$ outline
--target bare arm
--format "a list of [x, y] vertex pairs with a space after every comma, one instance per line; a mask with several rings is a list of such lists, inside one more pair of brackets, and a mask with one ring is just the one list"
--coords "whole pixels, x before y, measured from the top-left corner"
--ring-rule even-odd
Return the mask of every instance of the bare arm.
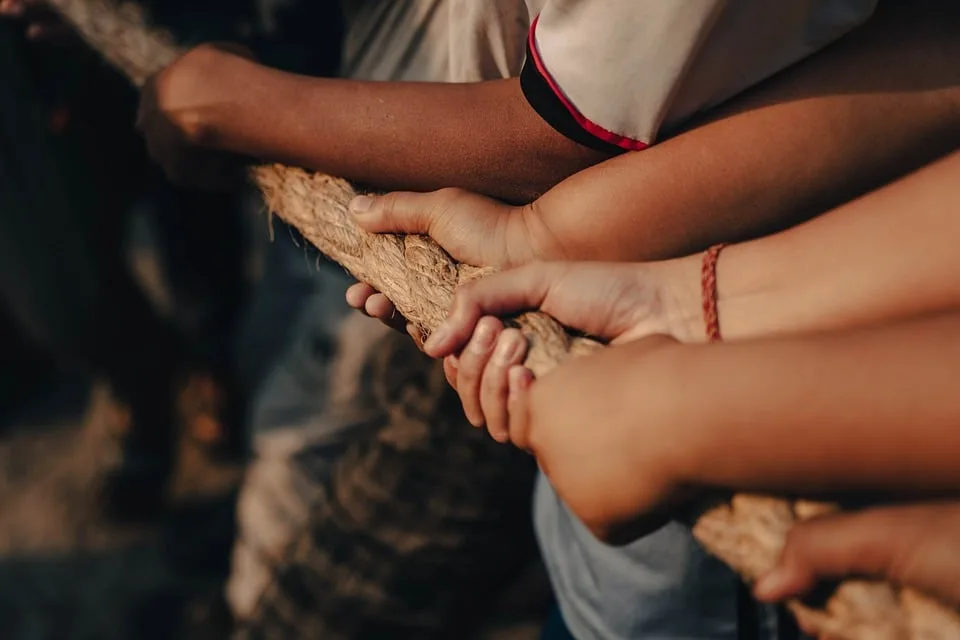
[[[960, 263], [955, 249], [960, 232], [960, 156], [960, 151], [904, 179], [787, 232], [727, 248], [717, 269], [721, 329], [727, 340], [818, 332], [892, 322], [918, 316], [960, 310]], [[461, 354], [451, 381], [457, 387], [468, 415], [475, 424], [485, 424], [499, 439], [515, 438], [501, 392], [509, 369], [523, 362], [526, 342], [515, 329], [507, 330], [493, 317], [534, 309], [546, 311], [568, 326], [618, 344], [656, 334], [666, 334], [691, 344], [705, 340], [700, 284], [701, 255], [658, 263], [537, 263], [495, 274], [459, 289], [448, 320], [435, 330], [423, 348], [431, 356], [454, 358]], [[491, 359], [493, 353], [513, 354], [508, 358]], [[478, 341], [484, 330], [489, 341]]]
[[836, 206], [915, 169], [960, 146], [960, 36], [960, 7], [938, 7], [924, 1], [921, 6], [885, 2], [873, 19], [835, 45], [738, 98], [683, 133], [649, 149], [616, 157], [572, 176], [527, 207], [510, 207], [454, 189], [424, 194], [396, 192], [377, 199], [357, 220], [367, 231], [428, 233], [456, 258], [467, 263], [512, 266], [536, 260], [590, 260], [643, 261], [671, 258], [700, 250], [713, 243], [744, 240], [782, 229]]
[[960, 377], [960, 315], [955, 314], [882, 327], [808, 336], [708, 345], [683, 345], [657, 335], [565, 364], [532, 384], [521, 368], [511, 368], [509, 395], [511, 441], [532, 451], [562, 498], [592, 531], [604, 538], [625, 534], [695, 491], [707, 488], [810, 495], [865, 490], [904, 495], [955, 493], [960, 485], [960, 438], [955, 437], [960, 419], [955, 383]]
[[[960, 151], [897, 182], [786, 232], [729, 247], [722, 253], [717, 267], [720, 326], [726, 340], [855, 327], [960, 307], [960, 266], [956, 243], [960, 230]], [[667, 287], [685, 319], [673, 316], [676, 334], [681, 337], [703, 337], [700, 303], [700, 255], [661, 263], [668, 275]]]
[[266, 67], [244, 57], [207, 45], [192, 50], [152, 80], [146, 94], [146, 133], [149, 141], [158, 132], [182, 131], [188, 143], [270, 161], [281, 162], [328, 172], [380, 189], [401, 187], [427, 190], [453, 185], [514, 201], [529, 201], [567, 176], [608, 156], [574, 143], [547, 125], [527, 102], [521, 92], [519, 78], [466, 84], [358, 81], [301, 76]]
[[[690, 481], [699, 485], [777, 492], [812, 492], [867, 489], [903, 494], [913, 492], [956, 492], [960, 485], [960, 440], [957, 436], [960, 408], [956, 392], [960, 371], [960, 315], [955, 314], [882, 327], [788, 339], [678, 348], [664, 365], [675, 373], [672, 424], [690, 432]], [[683, 397], [683, 389], [696, 390], [696, 401]], [[656, 362], [638, 363], [640, 367], [654, 367]]]
[[954, 63], [960, 56], [960, 9], [922, 2], [923, 8], [886, 2], [871, 21], [833, 47], [817, 55], [711, 115], [712, 120], [642, 153], [623, 155], [571, 177], [538, 200], [515, 226], [532, 229], [545, 259], [649, 260], [667, 258], [702, 249], [713, 242], [740, 240], [784, 228], [845, 201], [920, 166], [960, 146], [960, 68]]

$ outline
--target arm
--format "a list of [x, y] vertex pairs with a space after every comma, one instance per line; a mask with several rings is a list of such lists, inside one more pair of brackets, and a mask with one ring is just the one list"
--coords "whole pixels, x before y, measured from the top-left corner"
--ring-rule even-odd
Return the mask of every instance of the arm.
[[[956, 399], [956, 381], [960, 375], [960, 315], [956, 314], [883, 327], [811, 336], [711, 345], [684, 345], [659, 337], [641, 340], [563, 365], [533, 384], [522, 367], [511, 368], [509, 381], [510, 437], [516, 444], [532, 450], [560, 496], [595, 533], [607, 539], [634, 530], [637, 522], [672, 506], [691, 489], [718, 488], [777, 493], [811, 494], [866, 490], [903, 494], [956, 492], [960, 484], [960, 440], [956, 436], [960, 407]], [[588, 429], [585, 425], [603, 425], [603, 429]]]
[[960, 10], [936, 8], [881, 3], [874, 18], [842, 41], [711, 115], [710, 120], [643, 153], [621, 156], [573, 176], [534, 203], [516, 227], [533, 229], [547, 259], [652, 260], [698, 251], [715, 242], [746, 239], [784, 228], [896, 178], [960, 145], [960, 69], [953, 63], [960, 55], [960, 34], [956, 27]]
[[[380, 188], [430, 188], [457, 186], [516, 201], [528, 201], [570, 174], [626, 149], [639, 149], [656, 142], [662, 124], [674, 125], [759, 82], [821, 48], [869, 19], [875, 2], [857, 2], [845, 12], [812, 9], [809, 2], [797, 2], [797, 12], [757, 0], [686, 0], [675, 3], [616, 1], [549, 0], [531, 27], [522, 78], [469, 84], [383, 83], [309, 78], [282, 73], [204, 46], [194, 50], [155, 78], [146, 110], [175, 120], [173, 128], [156, 122], [146, 127], [148, 139], [174, 131], [186, 134], [185, 146], [202, 146], [320, 169]], [[180, 163], [175, 152], [160, 158], [165, 167]]]
[[538, 260], [655, 260], [687, 254], [716, 242], [741, 240], [779, 230], [835, 206], [929, 162], [960, 145], [960, 69], [952, 62], [960, 56], [960, 41], [955, 27], [960, 9], [884, 3], [871, 21], [832, 47], [791, 68], [764, 85], [732, 101], [681, 134], [644, 151], [622, 155], [574, 175], [525, 208], [509, 207], [452, 189], [428, 194], [395, 193], [379, 198], [357, 221], [370, 232], [428, 233], [456, 258], [467, 263], [507, 266]]
[[[960, 308], [960, 262], [956, 257], [956, 240], [960, 233], [960, 151], [896, 183], [791, 230], [725, 249], [717, 270], [720, 325], [727, 340], [857, 327]], [[458, 389], [468, 418], [477, 426], [485, 424], [497, 440], [512, 437], [504, 395], [508, 370], [524, 361], [526, 341], [514, 330], [505, 331], [496, 317], [533, 309], [546, 312], [568, 327], [617, 344], [656, 334], [669, 335], [684, 343], [705, 341], [701, 293], [701, 255], [676, 260], [650, 263], [534, 263], [490, 276], [459, 288], [447, 320], [433, 332], [423, 349], [431, 356], [447, 358], [448, 380]], [[348, 301], [372, 315], [385, 319], [393, 311], [381, 295], [373, 295], [360, 284], [348, 290]]]
[[[647, 380], [655, 369], [674, 373], [669, 423], [680, 430], [679, 438], [690, 444], [689, 461], [682, 474], [691, 484], [780, 493], [811, 493], [866, 489], [904, 495], [914, 492], [956, 492], [960, 486], [960, 439], [956, 438], [960, 415], [955, 383], [960, 377], [960, 315], [954, 314], [882, 327], [798, 338], [696, 347], [685, 346], [663, 353], [663, 360], [635, 364]], [[682, 390], [697, 389], [695, 403]]]
[[[955, 308], [960, 304], [960, 267], [955, 240], [960, 234], [960, 153], [956, 153], [906, 178], [793, 229], [725, 249], [718, 262], [718, 305], [722, 333], [727, 340], [858, 326]], [[699, 281], [700, 255], [666, 263], [672, 282], [684, 284], [670, 289], [687, 319], [678, 336], [703, 336]]]
[[[959, 151], [899, 181], [787, 231], [725, 248], [717, 268], [718, 309], [723, 338], [731, 340], [853, 327], [953, 309], [960, 306], [960, 262], [956, 258], [956, 238], [960, 236], [960, 155]], [[655, 333], [669, 334], [685, 343], [705, 340], [700, 287], [701, 254], [679, 259], [646, 263], [536, 263], [505, 271], [459, 289], [448, 320], [425, 345], [430, 356], [445, 357], [464, 348], [484, 315], [502, 316], [539, 308], [566, 325], [606, 340], [623, 342]], [[347, 297], [351, 304], [385, 320], [394, 312], [391, 306], [364, 285], [356, 285]]]
[[797, 523], [791, 528], [778, 566], [755, 585], [754, 594], [764, 601], [776, 601], [803, 595], [821, 582], [855, 576], [859, 578], [878, 578], [937, 597], [945, 604], [960, 607], [960, 501], [944, 501], [875, 507], [859, 512], [834, 514]]
[[401, 187], [427, 190], [454, 185], [511, 200], [529, 200], [567, 176], [609, 156], [586, 148], [561, 135], [540, 118], [522, 95], [518, 78], [465, 84], [443, 83], [375, 82], [306, 77], [273, 69], [208, 44], [192, 50], [152, 80], [147, 92], [148, 130], [159, 130], [158, 120], [171, 120], [163, 130], [181, 132], [188, 145], [233, 152], [241, 155], [321, 170], [381, 189]]

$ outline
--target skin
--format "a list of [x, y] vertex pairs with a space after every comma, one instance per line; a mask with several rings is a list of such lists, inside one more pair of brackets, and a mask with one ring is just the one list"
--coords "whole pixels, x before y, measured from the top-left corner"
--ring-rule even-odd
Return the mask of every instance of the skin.
[[[699, 257], [644, 265], [550, 263], [529, 265], [470, 284], [458, 294], [450, 318], [423, 346], [433, 356], [447, 356], [448, 377], [469, 395], [475, 423], [486, 423], [496, 438], [531, 451], [567, 505], [604, 541], [623, 541], [649, 530], [690, 494], [709, 488], [807, 494], [868, 490], [896, 495], [955, 494], [960, 483], [955, 427], [960, 418], [954, 390], [960, 332], [960, 275], [951, 239], [960, 231], [960, 152], [890, 186], [785, 233], [726, 249], [720, 267], [721, 326], [736, 338], [724, 344], [704, 345], [702, 335], [693, 337], [677, 302], [654, 292], [656, 279], [688, 273], [690, 313], [698, 310]], [[952, 604], [960, 601], [956, 585], [960, 507], [955, 503], [883, 507], [806, 522], [791, 532], [780, 565], [756, 585], [757, 597], [772, 602], [802, 594], [821, 580], [853, 575], [879, 578], [919, 589]], [[521, 366], [526, 342], [490, 315], [540, 308], [569, 325], [618, 344], [602, 354], [567, 364], [533, 384], [532, 374]], [[605, 424], [585, 438], [583, 424]], [[770, 455], [786, 443], [790, 442], [789, 456]], [[656, 333], [688, 336], [689, 345]], [[940, 311], [949, 315], [915, 319]], [[911, 425], [906, 448], [904, 425]]]
[[[193, 175], [175, 168], [191, 150], [224, 151], [250, 158], [289, 163], [335, 174], [380, 189], [412, 189], [420, 191], [453, 186], [514, 202], [528, 202], [565, 178], [608, 157], [572, 142], [548, 126], [529, 106], [516, 79], [463, 84], [371, 82], [304, 77], [280, 72], [206, 44], [191, 51], [155, 77], [143, 111], [154, 115], [144, 121], [144, 135], [169, 137], [160, 147], [180, 146], [178, 151], [155, 158], [175, 179]], [[893, 68], [900, 64], [891, 51], [911, 46], [909, 25], [929, 13], [913, 7], [892, 9], [885, 15], [889, 31], [871, 44], [885, 44]], [[875, 74], [864, 77], [848, 73], [842, 89], [874, 106], [868, 94], [888, 95], [904, 88], [888, 81], [887, 70], [877, 65]], [[905, 80], [914, 88], [936, 89], [926, 82], [937, 61], [907, 58], [915, 73]], [[812, 119], [791, 122], [793, 127], [812, 125], [805, 130], [845, 136], [846, 129]], [[898, 125], [886, 129], [895, 147], [898, 139], [911, 137], [911, 130]], [[723, 157], [714, 157], [710, 162], [726, 165], [741, 145], [730, 145]], [[875, 115], [899, 105], [890, 103], [882, 109], [860, 109], [860, 116]], [[941, 10], [936, 21], [928, 20], [926, 37], [943, 23]], [[932, 39], [943, 48], [950, 35], [938, 34]], [[809, 133], [799, 141], [806, 145], [804, 155], [810, 155]], [[762, 204], [749, 199], [762, 218]], [[660, 174], [659, 179], [675, 179], [676, 174]], [[913, 154], [905, 154], [900, 161], [908, 163]], [[828, 103], [828, 94], [817, 94]], [[806, 193], [798, 182], [797, 193]], [[809, 177], [827, 179], [815, 173]]]
[[753, 593], [762, 601], [775, 602], [803, 595], [823, 581], [840, 579], [851, 575], [882, 580], [917, 589], [951, 606], [960, 608], [960, 516], [960, 501], [942, 501], [903, 505], [884, 506], [853, 513], [836, 514], [800, 523], [791, 529], [778, 566], [756, 583]]
[[[460, 84], [446, 83], [372, 82], [306, 77], [261, 65], [235, 46], [209, 43], [197, 46], [149, 80], [143, 91], [138, 124], [152, 156], [176, 185], [217, 190], [235, 186], [238, 165], [255, 160], [283, 163], [327, 172], [379, 189], [434, 189], [452, 184], [508, 200], [529, 202], [562, 179], [611, 155], [585, 148], [555, 131], [531, 108], [522, 94], [519, 79]], [[0, 16], [26, 21], [29, 38], [51, 40], [70, 33], [41, 0], [0, 0]]]
[[453, 184], [509, 200], [528, 201], [566, 177], [609, 156], [575, 144], [548, 125], [525, 101], [517, 78], [466, 84], [361, 81], [307, 77], [270, 68], [216, 46], [204, 44], [190, 51], [150, 80], [141, 105], [141, 129], [155, 152], [153, 157], [175, 181], [190, 180], [190, 173], [178, 168], [195, 151], [217, 151], [324, 171], [380, 189], [407, 188], [427, 190]]
[[[949, 563], [958, 556], [954, 544], [960, 529], [957, 505], [948, 503], [877, 509], [862, 514], [834, 516], [799, 525], [790, 536], [781, 566], [757, 586], [757, 596], [773, 600], [805, 591], [818, 578], [855, 574], [889, 578], [902, 584], [912, 584], [938, 595], [946, 601], [960, 604], [954, 577], [959, 569]], [[263, 157], [335, 171], [339, 146], [326, 155], [302, 143], [302, 135], [313, 133], [321, 140], [327, 132], [294, 127], [298, 137], [287, 138], [272, 131], [255, 131], [253, 136], [247, 126], [253, 123], [263, 125], [264, 110], [239, 113], [237, 96], [235, 92], [224, 104], [189, 105], [176, 102], [177, 95], [159, 95], [157, 102], [164, 117], [151, 116], [145, 127], [154, 138], [165, 135], [173, 140], [168, 151], [157, 152], [169, 165], [182, 164], [182, 149], [206, 149], [199, 159], [200, 165], [221, 162], [216, 151], [226, 150], [243, 155]], [[521, 171], [514, 182], [495, 182], [471, 176], [469, 163], [453, 163], [454, 179], [448, 180], [444, 173], [448, 169], [429, 162], [410, 176], [371, 153], [358, 155], [337, 172], [355, 179], [376, 171], [383, 176], [381, 187], [431, 188], [452, 183], [501, 197], [521, 201], [531, 198], [561, 177], [597, 161], [597, 157], [583, 149], [555, 144], [544, 131], [536, 131], [546, 144], [538, 148], [534, 143], [523, 148], [524, 158], [543, 160], [549, 167], [528, 172]], [[645, 195], [664, 180], [672, 180], [677, 174], [669, 170], [669, 163], [664, 159], [662, 174], [651, 170], [647, 182], [637, 180], [631, 164], [624, 158], [600, 170], [584, 174], [578, 178], [585, 188], [571, 193], [580, 197], [568, 199], [568, 194], [557, 192], [554, 204], [550, 198], [518, 211], [528, 234], [542, 225], [539, 242], [507, 242], [509, 247], [521, 247], [518, 255], [523, 256], [524, 246], [535, 246], [545, 251], [557, 251], [556, 257], [574, 255], [588, 257], [591, 250], [610, 256], [608, 248], [588, 235], [580, 246], [569, 247], [566, 243], [552, 243], [550, 236], [579, 219], [570, 214], [566, 223], [559, 215], [556, 223], [542, 224], [536, 213], [562, 211], [565, 202], [572, 214], [598, 207], [597, 197], [615, 193], [624, 197], [609, 203], [614, 212], [629, 211], [632, 198], [628, 194]], [[778, 203], [755, 199], [758, 191], [750, 189], [728, 193], [729, 200], [718, 203], [719, 214], [715, 219], [729, 233], [746, 236], [761, 232], [766, 224], [781, 225], [794, 217], [799, 218], [816, 207], [804, 198], [812, 193], [826, 200], [842, 197], [843, 190], [875, 182], [879, 173], [896, 171], [893, 165], [885, 165], [876, 173], [870, 173], [869, 161], [857, 163], [865, 171], [841, 184], [827, 185], [838, 190], [814, 188], [838, 166], [843, 166], [842, 159], [835, 159], [836, 164], [825, 163], [809, 174], [805, 173], [794, 183], [796, 190], [790, 193], [777, 193]], [[645, 249], [644, 258], [675, 254], [679, 245], [691, 250], [714, 241], [710, 224], [674, 229], [675, 197], [663, 201], [653, 200], [650, 209], [659, 212], [663, 219], [636, 221], [635, 226], [654, 227], [667, 233], [655, 234], [660, 245]], [[268, 77], [258, 71], [249, 75], [268, 94], [286, 89], [285, 103], [305, 108], [319, 108], [320, 113], [330, 115], [325, 105], [364, 91], [361, 87], [308, 85], [300, 79]], [[35, 40], [63, 35], [63, 30], [40, 12], [32, 12], [40, 3], [27, 0], [1, 0], [0, 14], [30, 20], [27, 35]], [[180, 75], [188, 75], [209, 62], [201, 59], [204, 52], [215, 58], [216, 66], [237, 70], [245, 70], [228, 52], [202, 50], [195, 55], [196, 65], [188, 65]], [[523, 368], [512, 368], [508, 389], [520, 389], [511, 396], [512, 405], [529, 408], [525, 396], [531, 380]], [[719, 154], [713, 158], [699, 158], [693, 166], [718, 171], [725, 162], [736, 162], [740, 159]], [[765, 211], [782, 211], [787, 201], [802, 203], [793, 213], [765, 219]], [[723, 210], [748, 211], [756, 207], [756, 218], [746, 216], [733, 220], [724, 218]], [[603, 219], [606, 224], [596, 226], [597, 236], [620, 228], [618, 219]], [[491, 89], [487, 99], [516, 98], [515, 89], [504, 86], [499, 93]], [[629, 171], [637, 191], [611, 191], [611, 185], [621, 185]], [[372, 114], [380, 123], [391, 120], [399, 112], [386, 109]], [[411, 140], [401, 132], [399, 142], [389, 141], [385, 151], [401, 149]], [[892, 131], [911, 138], [918, 130], [894, 125]], [[636, 249], [628, 247], [610, 257], [629, 259]], [[938, 137], [932, 127], [918, 131], [929, 142]], [[510, 264], [522, 261], [523, 257], [484, 261], [490, 263]], [[869, 148], [859, 148], [859, 159], [877, 157]], [[508, 168], [516, 175], [517, 164], [495, 165], [495, 170], [503, 172]], [[443, 102], [462, 107], [454, 95], [440, 96]], [[471, 160], [475, 163], [489, 159], [481, 148]], [[437, 150], [449, 148], [450, 141], [443, 138], [444, 124]], [[890, 153], [906, 162], [917, 157], [909, 153]], [[842, 135], [851, 130], [841, 125], [827, 128]], [[771, 165], [767, 179], [783, 178]], [[184, 180], [197, 172], [180, 170], [180, 178]], [[812, 130], [823, 123], [822, 119], [811, 118]], [[928, 92], [929, 106], [935, 106], [934, 92]], [[298, 91], [293, 89], [316, 89], [325, 96], [315, 96], [313, 91]], [[674, 145], [679, 158], [684, 156], [682, 146]], [[739, 137], [743, 147], [753, 146], [747, 139]], [[764, 142], [767, 138], [758, 132], [755, 142]], [[643, 346], [648, 349], [667, 345], [653, 345], [646, 341]], [[691, 140], [687, 152], [700, 147]], [[885, 533], [882, 540], [875, 535], [879, 528]], [[387, 96], [401, 102], [405, 95]], [[696, 199], [682, 205], [695, 208]], [[521, 118], [525, 115], [521, 110], [512, 114]], [[163, 130], [171, 124], [175, 134]], [[755, 169], [767, 170], [767, 166], [755, 165]], [[360, 141], [369, 141], [372, 136], [368, 135]], [[941, 534], [931, 538], [930, 531]], [[910, 108], [901, 112], [917, 113]], [[217, 106], [227, 107], [217, 113]], [[902, 110], [891, 107], [891, 112]]]
[[960, 146], [960, 69], [952, 62], [960, 56], [960, 39], [955, 30], [960, 8], [920, 10], [914, 5], [886, 3], [872, 20], [842, 41], [691, 125], [690, 129], [645, 151], [622, 155], [572, 176], [527, 206], [511, 206], [452, 188], [426, 194], [401, 192], [353, 203], [358, 224], [370, 232], [426, 233], [462, 262], [505, 267], [540, 260], [647, 261], [681, 256], [719, 242], [736, 241], [773, 233], [838, 205], [909, 172]]
[[[904, 179], [785, 232], [725, 248], [717, 266], [720, 329], [727, 341], [866, 326], [960, 307], [960, 271], [954, 240], [960, 233], [960, 153], [956, 153]], [[510, 431], [506, 402], [506, 376], [510, 368], [523, 362], [526, 343], [516, 330], [505, 330], [497, 318], [535, 309], [547, 312], [565, 325], [615, 344], [654, 334], [664, 334], [686, 343], [704, 342], [700, 281], [701, 255], [655, 263], [536, 263], [497, 274], [459, 289], [447, 321], [435, 330], [423, 348], [430, 356], [446, 358], [448, 377], [458, 389], [468, 417], [476, 426], [486, 425], [496, 440], [507, 441]]]
[[[960, 370], [960, 315], [952, 314], [876, 327], [799, 336], [707, 345], [684, 345], [664, 336], [651, 336], [566, 364], [533, 383], [527, 369], [511, 367], [508, 385], [511, 441], [533, 453], [561, 497], [595, 534], [606, 540], [620, 539], [623, 531], [636, 532], [636, 524], [673, 506], [690, 491], [712, 488], [812, 495], [837, 492], [869, 490], [905, 495], [955, 492], [960, 483], [955, 425], [960, 421], [960, 405], [954, 401], [954, 382]], [[783, 442], [790, 442], [789, 455], [770, 455], [783, 449]], [[583, 430], [587, 424], [604, 424], [604, 429]], [[909, 447], [905, 447], [904, 424], [909, 424]]]

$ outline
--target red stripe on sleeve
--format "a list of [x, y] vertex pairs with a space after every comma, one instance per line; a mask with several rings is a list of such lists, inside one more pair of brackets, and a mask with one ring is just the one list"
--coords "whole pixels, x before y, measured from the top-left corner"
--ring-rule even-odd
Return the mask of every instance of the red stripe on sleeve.
[[540, 56], [536, 43], [535, 32], [540, 16], [536, 17], [531, 25], [528, 36], [529, 40], [529, 48], [536, 69], [546, 82], [557, 98], [580, 126], [591, 135], [605, 142], [615, 145], [624, 149], [636, 151], [648, 148], [649, 144], [610, 131], [584, 116], [564, 93], [546, 68]]

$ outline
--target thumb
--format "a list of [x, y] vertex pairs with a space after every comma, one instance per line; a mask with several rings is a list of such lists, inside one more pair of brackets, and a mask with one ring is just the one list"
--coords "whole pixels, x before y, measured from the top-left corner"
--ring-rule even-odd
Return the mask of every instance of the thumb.
[[809, 592], [820, 582], [853, 576], [881, 578], [888, 574], [894, 551], [891, 547], [891, 525], [895, 528], [896, 522], [890, 522], [887, 510], [877, 509], [854, 513], [835, 514], [798, 523], [789, 532], [779, 563], [774, 569], [759, 579], [754, 588], [754, 595], [761, 601], [779, 601]]
[[439, 218], [447, 211], [450, 197], [444, 190], [429, 193], [393, 192], [381, 196], [361, 195], [354, 198], [349, 205], [349, 210], [360, 227], [369, 232], [380, 233], [430, 234]]
[[456, 353], [466, 346], [473, 334], [474, 329], [481, 318], [488, 315], [500, 317], [509, 316], [522, 311], [534, 310], [540, 307], [549, 291], [551, 283], [568, 267], [563, 263], [533, 263], [508, 271], [496, 273], [461, 286], [457, 291], [448, 317], [432, 334], [424, 346], [425, 352], [432, 357], [438, 358]]

